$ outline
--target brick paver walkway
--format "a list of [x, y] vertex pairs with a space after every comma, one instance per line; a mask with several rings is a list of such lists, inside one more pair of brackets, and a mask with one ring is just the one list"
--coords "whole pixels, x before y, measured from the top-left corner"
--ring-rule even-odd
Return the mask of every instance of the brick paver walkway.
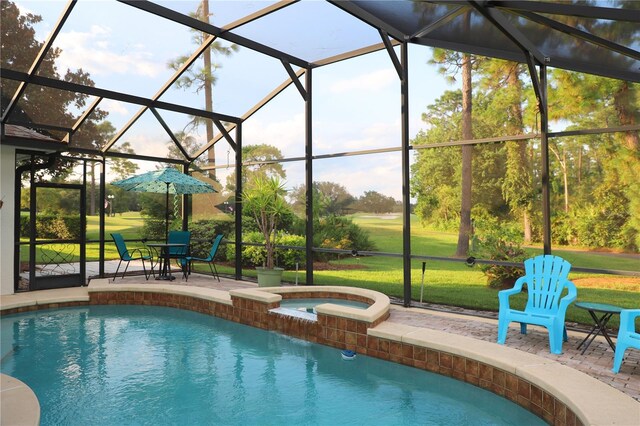
[[[513, 322], [504, 345], [556, 361], [562, 364], [576, 369], [614, 387], [640, 401], [640, 351], [634, 350], [628, 350], [627, 355], [618, 374], [614, 374], [611, 370], [613, 363], [613, 351], [604, 338], [598, 336], [583, 355], [576, 348], [585, 337], [585, 333], [572, 331], [568, 331], [568, 341], [563, 344], [563, 355], [554, 355], [549, 352], [548, 334], [544, 328], [529, 325], [527, 336], [519, 333], [519, 324]], [[405, 308], [393, 306], [389, 321], [404, 324], [438, 330], [492, 342], [497, 342], [497, 320], [456, 313], [449, 313], [418, 308]]]

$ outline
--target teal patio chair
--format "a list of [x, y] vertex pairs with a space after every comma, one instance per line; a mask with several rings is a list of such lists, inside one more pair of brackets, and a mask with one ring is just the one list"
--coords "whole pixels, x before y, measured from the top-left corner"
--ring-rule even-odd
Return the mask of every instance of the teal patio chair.
[[220, 282], [220, 280], [214, 260], [223, 236], [224, 235], [220, 234], [215, 237], [208, 256], [205, 258], [203, 258], [188, 256], [186, 258], [188, 265], [188, 272], [184, 271], [184, 276], [188, 281], [188, 275], [191, 271], [192, 263], [195, 261], [208, 263], [211, 271], [212, 276]]
[[618, 373], [624, 357], [625, 351], [629, 348], [640, 349], [640, 333], [635, 328], [635, 322], [637, 317], [640, 317], [640, 309], [626, 309], [621, 311], [620, 316], [620, 325], [616, 343], [613, 367], [612, 372]]
[[175, 259], [178, 265], [184, 272], [187, 266], [186, 256], [187, 257], [189, 253], [189, 248], [191, 236], [191, 231], [170, 231], [167, 239], [167, 243], [172, 244], [184, 244], [184, 247], [169, 247], [169, 259]]
[[[111, 236], [117, 248], [120, 260], [113, 278], [114, 282], [123, 261], [126, 261], [127, 263], [122, 275], [123, 279], [129, 266], [130, 261], [135, 260], [142, 260], [143, 269], [146, 280], [148, 280], [151, 274], [155, 275], [153, 267], [153, 258], [150, 252], [147, 254], [143, 253], [142, 249], [138, 248], [128, 250], [124, 239], [120, 233], [112, 233]], [[147, 273], [145, 263], [145, 259], [146, 260], [150, 261], [151, 269], [148, 275]]]
[[[570, 263], [560, 257], [549, 255], [543, 255], [525, 260], [525, 276], [519, 278], [512, 289], [504, 290], [499, 292], [498, 344], [505, 344], [509, 324], [513, 321], [519, 322], [521, 326], [521, 333], [526, 335], [527, 323], [546, 327], [549, 333], [550, 349], [551, 353], [562, 354], [562, 342], [567, 340], [565, 321], [565, 315], [568, 307], [577, 297], [577, 290], [575, 285], [567, 278], [571, 267]], [[524, 311], [511, 309], [509, 301], [510, 296], [522, 292], [523, 284], [527, 285], [528, 300]], [[562, 296], [566, 288], [567, 294]]]

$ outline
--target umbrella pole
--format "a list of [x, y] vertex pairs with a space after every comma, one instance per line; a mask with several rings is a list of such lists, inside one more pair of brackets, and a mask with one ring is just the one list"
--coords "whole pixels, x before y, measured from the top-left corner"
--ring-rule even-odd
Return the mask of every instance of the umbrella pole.
[[169, 182], [167, 182], [166, 185], [166, 196], [165, 217], [165, 242], [168, 243], [168, 239], [169, 221]]

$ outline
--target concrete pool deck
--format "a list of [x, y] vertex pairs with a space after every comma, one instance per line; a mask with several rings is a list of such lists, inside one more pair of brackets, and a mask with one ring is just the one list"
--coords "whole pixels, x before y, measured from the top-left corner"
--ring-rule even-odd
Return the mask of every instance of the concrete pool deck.
[[[551, 355], [548, 350], [548, 337], [546, 332], [533, 327], [527, 336], [520, 335], [516, 328], [510, 329], [505, 347], [495, 344], [497, 333], [497, 324], [496, 320], [455, 313], [440, 312], [432, 310], [392, 306], [389, 319], [371, 330], [372, 335], [378, 334], [382, 337], [391, 336], [398, 341], [416, 341], [429, 340], [448, 347], [442, 349], [455, 354], [460, 342], [447, 346], [447, 340], [456, 341], [448, 335], [464, 336], [465, 347], [460, 350], [474, 352], [476, 347], [489, 352], [497, 351], [499, 357], [505, 355], [503, 349], [511, 350], [510, 355], [504, 359], [500, 367], [504, 369], [517, 369], [533, 383], [540, 379], [545, 383], [557, 380], [563, 393], [567, 388], [567, 381], [575, 382], [575, 396], [568, 395], [566, 400], [579, 399], [580, 404], [575, 408], [568, 404], [578, 414], [586, 415], [589, 424], [614, 424], [603, 421], [608, 418], [612, 420], [622, 413], [611, 411], [618, 399], [627, 409], [626, 420], [640, 424], [640, 353], [630, 350], [619, 374], [612, 374], [611, 369], [613, 353], [604, 340], [596, 340], [583, 357], [575, 348], [584, 336], [583, 332], [569, 332], [569, 341], [563, 345], [563, 355]], [[85, 302], [89, 300], [89, 291], [86, 287], [25, 293], [1, 297], [0, 309], [38, 304], [60, 303], [67, 301]], [[207, 276], [195, 274], [186, 281], [178, 279], [172, 283], [162, 282], [162, 287], [175, 288], [176, 293], [188, 292], [190, 287], [194, 293], [206, 293], [191, 287], [203, 287], [217, 290], [211, 294], [226, 300], [229, 289], [257, 288], [256, 284], [222, 278], [220, 284]], [[134, 276], [116, 280], [112, 285], [116, 287], [126, 287], [140, 285], [150, 289], [157, 286], [156, 281]], [[603, 386], [594, 381], [582, 380], [583, 375], [572, 373], [575, 369], [609, 386]], [[580, 411], [587, 401], [589, 409], [587, 414]], [[593, 404], [606, 406], [598, 408]], [[597, 418], [592, 418], [592, 414], [597, 414]], [[621, 393], [612, 390], [617, 388]]]

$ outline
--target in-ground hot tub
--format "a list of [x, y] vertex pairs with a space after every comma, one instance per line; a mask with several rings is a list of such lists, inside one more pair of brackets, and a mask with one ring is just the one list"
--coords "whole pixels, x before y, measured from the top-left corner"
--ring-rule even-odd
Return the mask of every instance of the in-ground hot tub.
[[[336, 327], [335, 321], [340, 318], [350, 322], [352, 333], [359, 329], [360, 334], [365, 334], [367, 329], [384, 321], [389, 315], [390, 300], [385, 294], [365, 289], [348, 287], [318, 286], [308, 287], [303, 286], [299, 287], [264, 287], [257, 289], [230, 290], [232, 296], [247, 298], [266, 305], [270, 314], [312, 321], [321, 323], [330, 322], [329, 327]], [[346, 324], [341, 327], [345, 328]]]
[[281, 313], [286, 313], [291, 310], [293, 315], [298, 315], [301, 313], [306, 314], [317, 315], [316, 307], [323, 304], [333, 304], [333, 305], [349, 307], [363, 310], [368, 308], [371, 304], [359, 301], [331, 298], [296, 298], [294, 299], [283, 299], [280, 303], [280, 308], [276, 310]]
[[302, 299], [283, 299], [280, 304], [281, 307], [286, 308], [306, 311], [315, 313], [316, 306], [326, 303], [336, 304], [336, 305], [352, 307], [362, 309], [366, 309], [370, 306], [368, 303], [356, 301], [330, 298], [306, 298]]

